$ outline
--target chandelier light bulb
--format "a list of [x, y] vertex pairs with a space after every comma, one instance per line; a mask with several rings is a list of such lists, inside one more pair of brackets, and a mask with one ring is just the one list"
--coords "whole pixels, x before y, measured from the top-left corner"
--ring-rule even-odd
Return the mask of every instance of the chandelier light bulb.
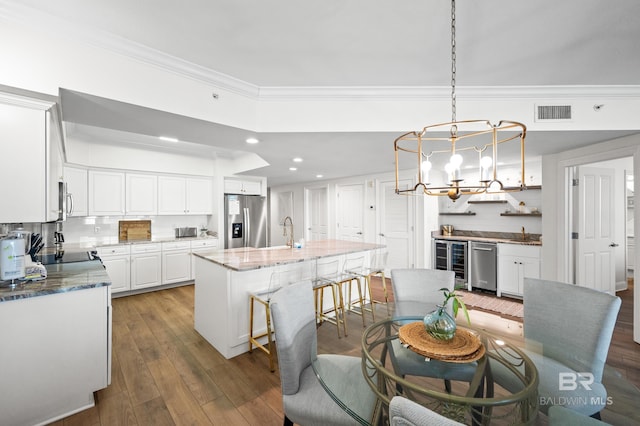
[[428, 160], [426, 160], [422, 162], [421, 168], [422, 172], [421, 181], [426, 184], [430, 183], [429, 182], [429, 172], [432, 167], [432, 163]]
[[481, 182], [487, 182], [491, 180], [491, 167], [493, 162], [492, 158], [488, 156], [485, 156], [480, 159], [481, 175]]
[[461, 165], [463, 161], [463, 157], [459, 154], [455, 154], [451, 156], [450, 161], [450, 162], [454, 167], [459, 168]]

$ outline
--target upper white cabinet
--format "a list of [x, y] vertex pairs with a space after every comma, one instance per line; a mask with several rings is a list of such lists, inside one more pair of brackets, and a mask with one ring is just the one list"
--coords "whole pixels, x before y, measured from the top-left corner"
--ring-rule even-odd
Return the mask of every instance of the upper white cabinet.
[[212, 187], [211, 180], [206, 178], [200, 178], [164, 176], [158, 177], [158, 214], [163, 215], [206, 214], [212, 214]]
[[125, 174], [121, 172], [116, 172], [97, 170], [90, 170], [88, 174], [89, 182], [89, 215], [94, 216], [125, 215]]
[[187, 214], [212, 214], [212, 183], [210, 179], [194, 178], [186, 178], [186, 206]]
[[225, 179], [224, 184], [224, 192], [227, 194], [259, 195], [261, 195], [261, 182], [259, 181], [246, 180], [230, 179]]
[[157, 187], [158, 177], [154, 175], [126, 173], [126, 215], [155, 215], [158, 213], [157, 192]]
[[4, 160], [0, 169], [0, 178], [3, 183], [0, 187], [0, 197], [3, 201], [0, 207], [0, 223], [33, 222], [41, 222], [57, 220], [59, 214], [58, 193], [58, 183], [62, 176], [62, 156], [57, 118], [54, 103], [35, 100], [31, 100], [0, 93], [0, 147]]
[[70, 217], [76, 217], [87, 216], [88, 212], [88, 173], [86, 169], [70, 167], [64, 167], [64, 182], [66, 183], [67, 197], [67, 215]]
[[498, 244], [498, 258], [497, 262], [498, 268], [497, 272], [498, 276], [497, 295], [500, 296], [504, 293], [518, 296], [522, 296], [523, 292], [523, 282], [525, 277], [532, 278], [540, 278], [540, 246], [535, 246], [508, 244]]

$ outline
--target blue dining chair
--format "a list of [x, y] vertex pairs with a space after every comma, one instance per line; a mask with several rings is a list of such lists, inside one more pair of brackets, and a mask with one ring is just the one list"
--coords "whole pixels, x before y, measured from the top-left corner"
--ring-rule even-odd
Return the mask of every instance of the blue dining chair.
[[362, 371], [362, 358], [343, 355], [327, 354], [318, 355], [316, 351], [317, 335], [313, 289], [311, 281], [304, 281], [281, 288], [272, 296], [270, 306], [273, 319], [285, 417], [284, 426], [295, 424], [304, 425], [354, 425], [359, 423], [334, 401], [324, 388], [313, 370], [312, 359], [323, 364], [323, 370], [331, 371], [339, 379], [332, 382], [338, 382], [342, 389], [333, 389], [336, 395], [349, 395], [342, 403], [356, 413], [363, 413], [371, 422], [377, 398], [365, 380]]

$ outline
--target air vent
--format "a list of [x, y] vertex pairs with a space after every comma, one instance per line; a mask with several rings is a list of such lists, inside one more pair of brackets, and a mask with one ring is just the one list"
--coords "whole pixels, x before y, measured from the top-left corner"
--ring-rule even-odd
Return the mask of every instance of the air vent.
[[551, 120], [555, 121], [562, 120], [566, 121], [572, 119], [572, 109], [571, 105], [537, 105], [536, 108], [536, 121], [547, 121]]

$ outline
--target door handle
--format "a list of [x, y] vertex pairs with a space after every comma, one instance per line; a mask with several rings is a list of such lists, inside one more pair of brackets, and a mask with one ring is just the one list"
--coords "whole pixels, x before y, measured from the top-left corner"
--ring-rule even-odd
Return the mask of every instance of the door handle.
[[494, 249], [489, 248], [475, 247], [471, 248], [474, 250], [481, 251], [491, 251]]
[[364, 233], [360, 232], [356, 232], [357, 235], [361, 235]]
[[617, 247], [620, 245], [616, 243], [612, 243], [608, 245], [610, 246], [608, 247]]
[[385, 234], [381, 233], [380, 232], [379, 236], [384, 237], [385, 237]]

